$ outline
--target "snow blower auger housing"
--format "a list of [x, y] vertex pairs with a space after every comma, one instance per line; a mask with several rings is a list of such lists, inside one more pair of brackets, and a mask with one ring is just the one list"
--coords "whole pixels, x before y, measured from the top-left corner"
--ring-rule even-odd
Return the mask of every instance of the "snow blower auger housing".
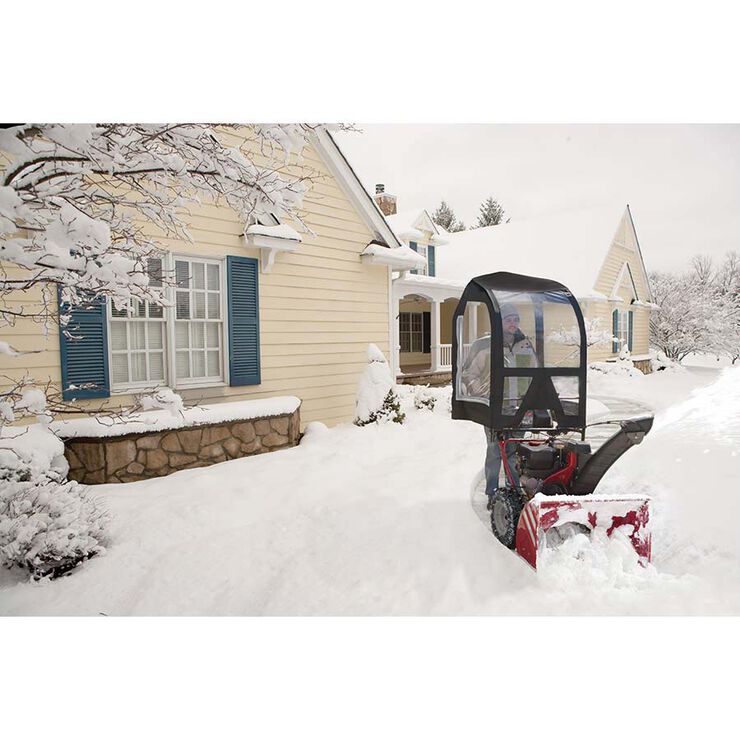
[[[608, 537], [619, 537], [631, 545], [643, 565], [650, 561], [649, 501], [643, 497], [602, 498], [593, 493], [606, 471], [627, 449], [641, 442], [652, 426], [652, 415], [616, 422], [617, 431], [593, 453], [586, 439], [586, 385], [587, 347], [585, 327], [580, 306], [567, 287], [554, 281], [499, 271], [472, 279], [466, 286], [453, 317], [452, 338], [452, 418], [473, 421], [497, 432], [506, 481], [490, 498], [491, 523], [494, 536], [537, 568], [538, 555], [576, 533], [593, 537], [597, 531]], [[506, 460], [514, 444], [520, 481]]]

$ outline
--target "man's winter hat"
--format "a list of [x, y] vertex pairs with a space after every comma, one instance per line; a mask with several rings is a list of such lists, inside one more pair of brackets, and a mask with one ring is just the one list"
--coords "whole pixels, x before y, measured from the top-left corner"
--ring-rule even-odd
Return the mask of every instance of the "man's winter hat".
[[517, 308], [514, 304], [510, 303], [505, 303], [500, 305], [500, 313], [502, 320], [509, 316], [514, 316], [519, 317], [519, 312]]

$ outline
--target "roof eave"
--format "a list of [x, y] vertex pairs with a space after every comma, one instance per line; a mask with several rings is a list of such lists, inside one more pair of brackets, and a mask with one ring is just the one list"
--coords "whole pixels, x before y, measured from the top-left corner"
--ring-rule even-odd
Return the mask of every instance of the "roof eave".
[[315, 148], [360, 214], [363, 218], [375, 237], [384, 241], [392, 247], [400, 247], [402, 244], [385, 220], [384, 216], [373, 199], [364, 187], [330, 132], [324, 128], [318, 128], [313, 131], [312, 138]]

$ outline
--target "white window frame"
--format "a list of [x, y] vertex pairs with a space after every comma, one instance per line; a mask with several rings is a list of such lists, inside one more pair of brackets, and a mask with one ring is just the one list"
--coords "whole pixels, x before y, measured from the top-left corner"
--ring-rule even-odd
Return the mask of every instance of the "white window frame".
[[[164, 380], [157, 382], [148, 381], [113, 385], [112, 379], [111, 304], [109, 299], [106, 313], [108, 338], [108, 364], [112, 395], [135, 393], [165, 387], [169, 387], [178, 390], [224, 387], [229, 385], [228, 303], [226, 273], [226, 257], [216, 258], [178, 252], [170, 252], [163, 256], [162, 273], [170, 277], [172, 284], [165, 287], [165, 296], [170, 304], [163, 309], [165, 371]], [[176, 374], [175, 324], [176, 318], [176, 289], [174, 285], [175, 263], [178, 259], [219, 265], [221, 326], [221, 374], [219, 378], [212, 377], [199, 379], [177, 379]]]
[[615, 354], [619, 355], [625, 345], [629, 350], [629, 310], [619, 309], [617, 311], [618, 318], [617, 329], [617, 335], [619, 348]]
[[423, 268], [418, 268], [417, 273], [419, 275], [428, 275], [428, 250], [427, 245], [417, 243], [417, 253], [424, 258], [425, 264]]

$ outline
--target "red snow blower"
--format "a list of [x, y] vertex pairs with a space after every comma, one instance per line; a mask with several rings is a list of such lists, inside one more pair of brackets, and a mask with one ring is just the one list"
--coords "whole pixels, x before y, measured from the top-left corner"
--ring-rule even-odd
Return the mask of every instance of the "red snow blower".
[[544, 551], [574, 536], [618, 538], [632, 547], [643, 566], [651, 560], [651, 546], [649, 500], [638, 496], [600, 497], [593, 493], [605, 473], [627, 449], [641, 442], [653, 425], [652, 415], [605, 423], [616, 424], [618, 430], [593, 452], [586, 440], [586, 333], [579, 303], [564, 285], [548, 280], [502, 272], [476, 277], [465, 288], [453, 318], [453, 373], [452, 418], [472, 420], [496, 432], [507, 484], [489, 495], [492, 531], [500, 542], [516, 552], [535, 568]]

